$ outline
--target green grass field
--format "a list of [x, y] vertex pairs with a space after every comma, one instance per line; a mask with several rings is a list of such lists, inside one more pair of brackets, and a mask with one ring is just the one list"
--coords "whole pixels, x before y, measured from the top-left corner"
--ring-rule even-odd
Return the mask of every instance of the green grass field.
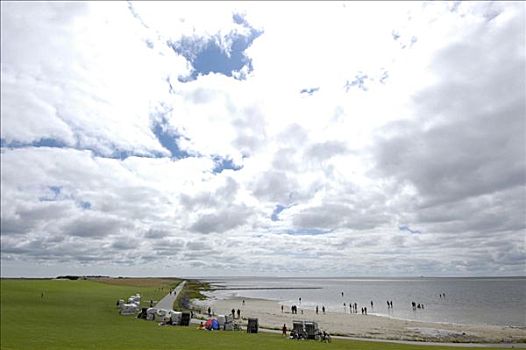
[[369, 349], [406, 350], [419, 349], [438, 350], [455, 348], [418, 345], [405, 345], [375, 342], [365, 342], [345, 340], [335, 340], [330, 344], [320, 343], [312, 341], [293, 341], [276, 334], [249, 334], [242, 332], [214, 332], [200, 331], [193, 327], [159, 327], [157, 323], [119, 315], [115, 305], [117, 299], [127, 297], [138, 292], [142, 294], [145, 303], [151, 299], [159, 300], [176, 281], [164, 280], [125, 280], [120, 283], [88, 281], [24, 280], [1, 280], [1, 327], [0, 346], [1, 350], [48, 349], [123, 349], [129, 350], [166, 349], [245, 349], [249, 350], [266, 349], [333, 349]]

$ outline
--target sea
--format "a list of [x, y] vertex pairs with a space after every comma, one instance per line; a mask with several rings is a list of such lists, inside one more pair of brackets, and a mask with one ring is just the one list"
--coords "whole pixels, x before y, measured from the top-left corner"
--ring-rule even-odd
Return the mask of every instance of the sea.
[[[526, 327], [526, 277], [472, 278], [315, 278], [255, 277], [225, 277], [204, 279], [217, 289], [209, 294], [210, 298], [223, 299], [234, 297], [267, 299], [276, 301], [288, 308], [294, 304], [300, 309], [315, 309], [318, 305], [320, 312], [323, 305], [328, 311], [350, 313], [349, 304], [357, 303], [359, 314], [362, 307], [366, 307], [369, 314], [408, 320], [426, 321], [443, 323]], [[413, 309], [412, 302], [423, 305], [423, 308]], [[387, 301], [392, 301], [393, 307], [387, 307]]]

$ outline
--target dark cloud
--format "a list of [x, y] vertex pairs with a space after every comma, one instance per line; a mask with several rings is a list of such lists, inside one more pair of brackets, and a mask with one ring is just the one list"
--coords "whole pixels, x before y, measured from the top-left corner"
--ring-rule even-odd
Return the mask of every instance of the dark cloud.
[[213, 232], [220, 233], [233, 229], [246, 223], [251, 213], [245, 205], [232, 205], [227, 208], [219, 210], [213, 213], [205, 214], [200, 215], [198, 219], [189, 228], [190, 231], [208, 234]]
[[300, 188], [298, 182], [291, 176], [287, 173], [282, 171], [271, 170], [260, 175], [260, 176], [256, 181], [253, 187], [253, 194], [260, 199], [282, 203], [289, 203], [304, 196], [305, 195], [299, 192]]
[[[526, 118], [525, 84], [526, 68], [524, 57], [524, 11], [519, 13], [502, 28], [496, 29], [497, 23], [489, 22], [439, 52], [431, 66], [438, 79], [437, 83], [417, 94], [414, 98], [416, 113], [419, 117], [416, 121], [395, 122], [387, 126], [378, 140], [376, 148], [377, 171], [382, 176], [394, 178], [400, 184], [409, 183], [417, 188], [420, 207], [425, 208], [507, 190], [514, 188], [521, 192], [526, 179]], [[496, 216], [505, 214], [499, 211]]]
[[347, 146], [343, 142], [333, 141], [329, 141], [322, 143], [316, 143], [309, 147], [305, 153], [307, 157], [317, 160], [322, 161], [330, 158], [336, 155], [342, 154], [347, 151]]
[[293, 218], [294, 225], [298, 227], [309, 228], [318, 228], [327, 229], [346, 228], [356, 230], [363, 230], [372, 229], [388, 222], [390, 218], [379, 209], [374, 207], [367, 207], [356, 205], [351, 202], [325, 202], [323, 205], [303, 210]]
[[100, 214], [87, 214], [69, 221], [62, 228], [63, 233], [69, 236], [74, 236], [90, 238], [99, 238], [120, 233], [122, 229], [127, 228], [128, 224], [114, 217]]
[[188, 210], [212, 208], [220, 206], [224, 203], [229, 203], [234, 200], [240, 185], [231, 177], [226, 177], [223, 185], [218, 187], [214, 192], [202, 192], [195, 195], [181, 194], [180, 199], [181, 204]]
[[72, 214], [72, 202], [52, 202], [46, 201], [44, 202], [21, 204], [17, 207], [15, 203], [11, 203], [11, 211], [2, 210], [1, 222], [0, 227], [2, 235], [19, 234], [27, 234], [35, 229], [46, 225], [51, 220], [59, 220]]

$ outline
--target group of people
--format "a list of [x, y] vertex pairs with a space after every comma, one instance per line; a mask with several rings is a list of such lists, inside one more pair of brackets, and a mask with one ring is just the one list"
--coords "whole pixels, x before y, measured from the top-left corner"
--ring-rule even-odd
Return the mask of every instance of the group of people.
[[[326, 311], [325, 306], [322, 306], [322, 312], [324, 315]], [[316, 314], [319, 314], [319, 308], [317, 304], [316, 309]]]
[[[293, 314], [297, 314], [298, 312], [298, 307], [296, 305], [292, 305], [291, 308], [291, 313]], [[303, 314], [303, 310], [301, 310], [302, 315]]]
[[[231, 311], [232, 315], [235, 320], [236, 317], [236, 310], [233, 308]], [[237, 318], [240, 319], [240, 315], [241, 313], [240, 309], [237, 309]]]
[[[351, 314], [353, 313], [357, 313], [357, 309], [358, 305], [357, 303], [351, 303], [353, 302], [349, 303], [349, 310]], [[346, 305], [344, 302], [344, 308], [346, 311]], [[363, 311], [363, 308], [362, 309]], [[362, 313], [363, 315], [363, 312]]]
[[418, 304], [413, 301], [412, 302], [412, 306], [413, 310], [420, 309], [424, 309], [424, 304], [418, 303]]

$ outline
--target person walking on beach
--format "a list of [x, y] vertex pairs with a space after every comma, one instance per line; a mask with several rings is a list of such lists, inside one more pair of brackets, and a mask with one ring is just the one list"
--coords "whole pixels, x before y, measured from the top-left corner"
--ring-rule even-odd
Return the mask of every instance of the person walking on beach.
[[282, 314], [284, 311], [284, 307], [285, 306], [281, 305], [281, 310]]
[[343, 298], [344, 296], [344, 292], [342, 290], [341, 295]]
[[235, 311], [234, 307], [231, 311], [233, 318], [234, 320], [235, 318]]
[[242, 304], [244, 307], [245, 304], [245, 300], [242, 300]]
[[300, 296], [299, 298], [299, 303], [301, 306], [301, 300], [302, 300]]
[[325, 306], [322, 306], [322, 313], [325, 314], [326, 308], [325, 310]]
[[319, 308], [317, 304], [316, 309], [316, 314], [319, 314]]
[[371, 304], [371, 309], [373, 309], [373, 302], [371, 299], [370, 306]]
[[282, 328], [282, 335], [285, 336], [287, 335], [287, 328], [285, 323]]
[[364, 307], [364, 314], [367, 315], [367, 307]]
[[240, 313], [241, 313], [239, 308], [238, 310], [237, 308], [237, 315], [239, 320], [240, 318]]
[[211, 309], [209, 306], [207, 310], [208, 311], [208, 315], [210, 318], [211, 314]]

